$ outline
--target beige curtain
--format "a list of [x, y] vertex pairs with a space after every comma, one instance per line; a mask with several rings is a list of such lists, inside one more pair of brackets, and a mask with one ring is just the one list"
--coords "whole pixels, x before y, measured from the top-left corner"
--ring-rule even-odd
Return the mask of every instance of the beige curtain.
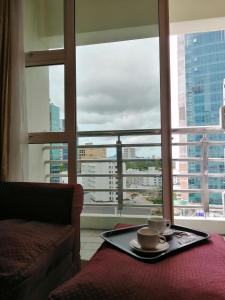
[[0, 180], [7, 181], [5, 180], [21, 181], [26, 180], [27, 168], [26, 166], [27, 148], [26, 111], [24, 85], [24, 60], [22, 18], [22, 7], [21, 0], [0, 0], [0, 168]]
[[10, 113], [11, 117], [10, 128], [9, 168], [8, 179], [11, 181], [26, 181], [27, 179], [28, 168], [27, 164], [28, 154], [28, 146], [27, 139], [28, 135], [27, 130], [27, 121], [25, 94], [25, 78], [24, 80], [25, 65], [23, 41], [23, 31], [22, 0], [11, 0], [11, 43], [12, 47], [11, 52], [11, 59], [12, 63], [11, 72], [11, 109]]
[[0, 0], [0, 180], [3, 181], [8, 179], [9, 163], [9, 147], [10, 131], [9, 127], [10, 121], [11, 94], [10, 80], [11, 66], [11, 57], [10, 53], [11, 49], [11, 36], [10, 13], [10, 0]]

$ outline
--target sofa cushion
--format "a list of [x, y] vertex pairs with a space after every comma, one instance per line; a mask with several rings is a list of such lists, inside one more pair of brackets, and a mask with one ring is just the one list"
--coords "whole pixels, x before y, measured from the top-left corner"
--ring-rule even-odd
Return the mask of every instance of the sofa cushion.
[[15, 291], [20, 285], [24, 286], [24, 282], [29, 278], [28, 282], [30, 286], [32, 282], [36, 280], [41, 281], [56, 264], [71, 251], [73, 245], [74, 231], [73, 227], [70, 225], [60, 225], [21, 220], [22, 219], [13, 219], [9, 220], [1, 220], [0, 225], [0, 299], [8, 299], [11, 293], [15, 293]]

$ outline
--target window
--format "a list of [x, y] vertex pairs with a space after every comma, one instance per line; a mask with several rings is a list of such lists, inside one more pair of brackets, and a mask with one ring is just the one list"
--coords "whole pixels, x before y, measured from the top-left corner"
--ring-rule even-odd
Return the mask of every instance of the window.
[[[56, 1], [51, 1], [32, 0], [28, 1], [24, 1], [24, 46], [26, 53], [26, 82], [29, 142], [39, 148], [39, 152], [50, 143], [54, 149], [50, 150], [50, 157], [52, 161], [61, 160], [64, 167], [66, 162], [68, 177], [69, 182], [76, 182], [76, 149], [75, 145], [76, 137], [75, 114], [75, 78], [70, 75], [75, 69], [75, 57], [74, 59], [75, 45], [70, 37], [74, 30], [74, 12], [74, 1], [70, 0], [66, 1], [62, 0]], [[54, 161], [54, 165], [50, 163], [50, 174], [54, 174], [54, 177], [49, 177], [51, 182], [58, 182], [64, 168]], [[32, 181], [34, 170], [32, 161], [41, 156], [37, 151], [34, 151], [34, 147], [29, 147], [29, 176]], [[39, 174], [44, 173], [45, 164], [39, 163]], [[48, 180], [46, 175], [38, 178], [38, 181], [44, 181]], [[64, 19], [67, 21], [64, 29]], [[66, 143], [66, 149], [64, 149], [64, 143]], [[42, 145], [41, 148], [37, 145]]]
[[[153, 129], [151, 145], [153, 144], [150, 157], [159, 161], [150, 167], [161, 175], [165, 171], [158, 167], [160, 161], [170, 161], [170, 138], [165, 130], [169, 123], [168, 110], [169, 101], [168, 74], [165, 70], [168, 65], [168, 59], [159, 65], [159, 57], [167, 58], [168, 48], [166, 28], [161, 21], [161, 35], [165, 42], [160, 49], [159, 28], [159, 6], [161, 17], [166, 18], [167, 6], [165, 1], [158, 0], [136, 1], [126, 0], [120, 4], [114, 1], [90, 1], [88, 5], [85, 1], [65, 0], [25, 0], [25, 28], [24, 33], [25, 38], [27, 85], [27, 108], [29, 115], [29, 140], [30, 174], [32, 174], [32, 159], [43, 157], [45, 161], [39, 164], [39, 169], [48, 172], [42, 178], [38, 177], [38, 181], [65, 182], [73, 183], [77, 181], [83, 184], [88, 204], [109, 201], [109, 190], [114, 193], [110, 200], [116, 200], [115, 193], [121, 210], [124, 198], [128, 199], [131, 192], [126, 188], [123, 173], [124, 166], [119, 164], [118, 153], [116, 153], [119, 143], [115, 142], [115, 135], [111, 139], [107, 136], [109, 143], [114, 139], [115, 146], [110, 145], [109, 149], [102, 149], [98, 143], [96, 149], [87, 139], [84, 132], [95, 131], [133, 130], [133, 143], [140, 142], [135, 130], [145, 127]], [[150, 181], [135, 176], [132, 190], [157, 186], [159, 182], [158, 177]], [[163, 193], [167, 193], [166, 201], [171, 201], [172, 194], [169, 183], [171, 177], [166, 170]], [[123, 145], [132, 140], [130, 132], [120, 141], [121, 134], [117, 134], [121, 144], [121, 162], [123, 157]], [[145, 201], [145, 190], [141, 195], [147, 207], [154, 197]], [[47, 158], [36, 150], [43, 151], [47, 146], [49, 153]], [[81, 137], [85, 140], [84, 147], [77, 146]], [[160, 182], [159, 191], [154, 192], [162, 198], [162, 188]], [[170, 211], [166, 205], [165, 213], [170, 217]], [[135, 159], [131, 150], [127, 155]], [[148, 155], [140, 153], [140, 160]], [[168, 92], [161, 94], [162, 87]], [[122, 125], [117, 128], [109, 127], [113, 125]], [[163, 115], [163, 122], [161, 122], [161, 108]], [[165, 75], [160, 78], [160, 70]], [[93, 78], [96, 85], [93, 90]], [[110, 113], [106, 114], [107, 106]], [[157, 213], [163, 213], [161, 208]], [[109, 176], [114, 178], [109, 181]], [[161, 134], [165, 136], [161, 139]]]

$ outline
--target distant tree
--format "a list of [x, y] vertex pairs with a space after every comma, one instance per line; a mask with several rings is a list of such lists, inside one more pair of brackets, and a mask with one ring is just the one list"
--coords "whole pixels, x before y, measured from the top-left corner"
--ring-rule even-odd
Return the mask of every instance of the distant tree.
[[156, 204], [162, 204], [162, 197], [158, 197], [157, 199], [157, 197], [151, 201], [153, 202], [151, 203]]
[[161, 170], [162, 166], [161, 168], [161, 161], [160, 159], [158, 160], [152, 160], [136, 162], [126, 162], [126, 170], [130, 169], [147, 170], [149, 166], [150, 167], [155, 167], [156, 170]]

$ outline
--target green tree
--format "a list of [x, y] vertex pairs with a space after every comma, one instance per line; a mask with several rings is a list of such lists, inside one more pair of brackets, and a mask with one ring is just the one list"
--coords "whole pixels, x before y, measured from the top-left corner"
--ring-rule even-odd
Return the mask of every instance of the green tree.
[[128, 162], [124, 163], [126, 164], [126, 170], [131, 169], [145, 170], [147, 170], [149, 166], [150, 167], [155, 167], [156, 170], [161, 170], [162, 166], [161, 168], [161, 161], [160, 159], [158, 160], [152, 160], [136, 162]]

